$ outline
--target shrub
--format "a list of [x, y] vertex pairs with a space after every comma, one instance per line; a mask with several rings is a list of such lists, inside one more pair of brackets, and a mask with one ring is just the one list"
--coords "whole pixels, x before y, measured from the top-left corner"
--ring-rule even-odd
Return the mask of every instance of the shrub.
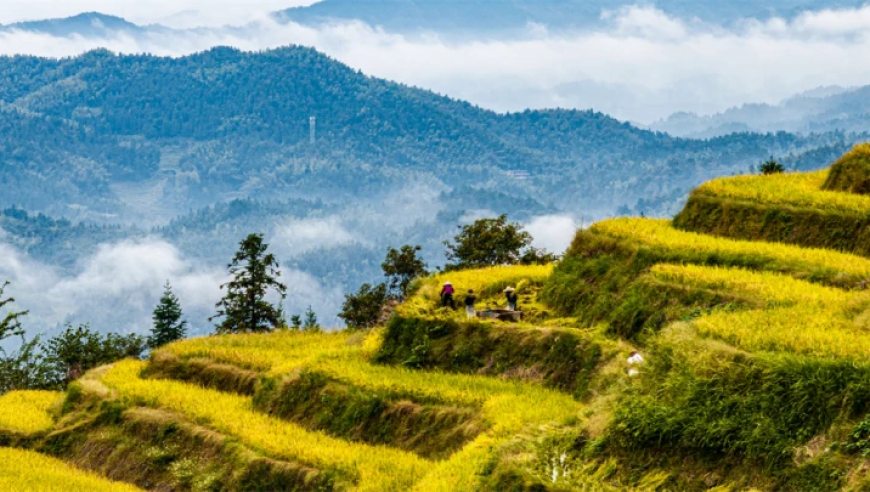
[[342, 309], [338, 316], [343, 319], [350, 329], [367, 329], [377, 325], [381, 314], [381, 311], [387, 300], [387, 288], [385, 284], [381, 283], [374, 287], [369, 284], [362, 285], [356, 294], [346, 294]]
[[759, 170], [765, 175], [780, 174], [784, 172], [784, 166], [777, 161], [771, 157], [771, 158], [766, 161], [759, 166]]

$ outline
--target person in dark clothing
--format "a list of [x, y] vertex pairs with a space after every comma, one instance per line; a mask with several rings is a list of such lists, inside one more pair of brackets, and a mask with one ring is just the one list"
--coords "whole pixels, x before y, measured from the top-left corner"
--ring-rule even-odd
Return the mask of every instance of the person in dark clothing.
[[476, 315], [475, 305], [476, 301], [476, 297], [473, 290], [469, 290], [465, 298], [466, 313], [468, 318], [474, 318]]
[[456, 307], [454, 301], [454, 296], [455, 290], [450, 282], [445, 282], [440, 295], [441, 299], [441, 303], [442, 307], [446, 307], [449, 305], [450, 308], [455, 311]]
[[509, 311], [516, 311], [517, 307], [518, 297], [513, 287], [507, 287], [504, 292], [506, 296]]

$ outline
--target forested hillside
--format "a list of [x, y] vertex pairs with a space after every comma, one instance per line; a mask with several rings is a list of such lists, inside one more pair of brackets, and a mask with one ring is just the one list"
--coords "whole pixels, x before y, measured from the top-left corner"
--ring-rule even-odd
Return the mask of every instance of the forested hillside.
[[[415, 180], [450, 187], [465, 185], [492, 188], [507, 185], [513, 194], [549, 198], [562, 210], [590, 210], [603, 214], [637, 200], [681, 192], [709, 177], [743, 171], [767, 156], [793, 154], [854, 138], [837, 134], [809, 136], [741, 134], [708, 141], [683, 140], [641, 130], [598, 113], [572, 110], [533, 111], [502, 115], [417, 89], [369, 77], [310, 49], [294, 47], [254, 54], [223, 47], [180, 59], [92, 52], [76, 58], [56, 60], [27, 57], [0, 57], [0, 160], [0, 182], [9, 185], [0, 205], [21, 205], [33, 210], [97, 220], [135, 218], [154, 213], [148, 206], [158, 194], [167, 219], [182, 211], [233, 198], [338, 197], [343, 200], [393, 189], [397, 184]], [[508, 171], [528, 171], [529, 180], [513, 182]], [[309, 117], [316, 117], [316, 143], [310, 144]]]

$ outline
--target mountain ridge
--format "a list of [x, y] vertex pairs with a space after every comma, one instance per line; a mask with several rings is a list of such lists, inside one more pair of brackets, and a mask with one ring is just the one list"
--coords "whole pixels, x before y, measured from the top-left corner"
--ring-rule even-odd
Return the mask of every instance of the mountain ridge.
[[[24, 162], [43, 163], [29, 172], [57, 168], [65, 191], [51, 197], [94, 195], [84, 201], [115, 200], [108, 184], [119, 181], [145, 184], [151, 177], [173, 178], [167, 193], [180, 199], [180, 207], [201, 207], [228, 193], [264, 193], [273, 197], [278, 189], [306, 194], [326, 189], [378, 190], [401, 174], [454, 186], [472, 181], [487, 187], [505, 179], [507, 171], [530, 171], [532, 181], [511, 185], [530, 193], [551, 193], [558, 180], [565, 186], [564, 172], [577, 178], [565, 191], [595, 176], [605, 187], [590, 198], [580, 194], [560, 196], [561, 207], [598, 203], [612, 185], [625, 177], [626, 162], [637, 161], [648, 171], [704, 156], [721, 155], [714, 167], [694, 167], [693, 174], [680, 177], [694, 183], [719, 173], [721, 168], [746, 169], [749, 154], [757, 161], [767, 155], [797, 153], [844, 140], [841, 134], [797, 138], [786, 134], [736, 135], [705, 141], [681, 139], [635, 127], [591, 110], [539, 110], [500, 114], [421, 89], [365, 75], [310, 48], [289, 47], [255, 53], [220, 47], [185, 57], [171, 58], [143, 55], [116, 55], [101, 49], [76, 57], [57, 60], [26, 56], [0, 58], [0, 103], [5, 109], [0, 124], [11, 125], [3, 137], [10, 155], [20, 155]], [[58, 215], [67, 215], [66, 209], [40, 209], [33, 197], [18, 195], [0, 206], [20, 205]], [[27, 166], [3, 167], [0, 172], [18, 183]], [[67, 166], [56, 168], [74, 156], [83, 177], [74, 179]], [[316, 117], [314, 146], [310, 144], [309, 117]], [[677, 184], [669, 183], [651, 195], [671, 193]], [[53, 140], [64, 142], [65, 148], [44, 145]], [[652, 183], [637, 180], [632, 186], [646, 188]], [[624, 199], [606, 206], [625, 205]]]

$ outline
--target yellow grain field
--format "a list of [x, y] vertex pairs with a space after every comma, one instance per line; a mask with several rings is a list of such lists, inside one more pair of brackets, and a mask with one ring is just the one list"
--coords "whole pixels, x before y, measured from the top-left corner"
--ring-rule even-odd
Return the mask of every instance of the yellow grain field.
[[94, 474], [77, 469], [59, 460], [35, 452], [6, 448], [0, 448], [0, 490], [12, 492], [134, 492], [142, 490], [129, 484], [111, 481]]
[[31, 433], [50, 429], [55, 423], [49, 411], [63, 398], [63, 393], [48, 391], [13, 391], [0, 396], [0, 430], [10, 431], [18, 433]]

